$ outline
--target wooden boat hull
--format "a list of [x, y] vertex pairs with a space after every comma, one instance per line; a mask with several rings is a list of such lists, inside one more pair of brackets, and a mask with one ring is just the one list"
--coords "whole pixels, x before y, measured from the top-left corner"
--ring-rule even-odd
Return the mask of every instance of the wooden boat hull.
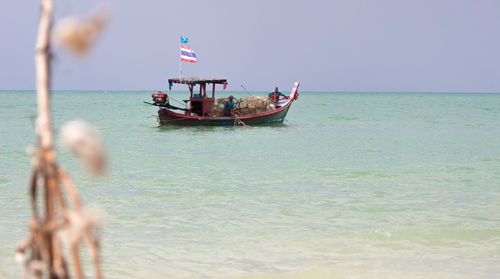
[[271, 111], [258, 114], [230, 117], [213, 117], [191, 116], [174, 112], [171, 110], [163, 108], [158, 110], [158, 114], [160, 125], [167, 126], [218, 126], [251, 125], [267, 124], [282, 123], [284, 120], [290, 107], [292, 102], [290, 102], [284, 106]]

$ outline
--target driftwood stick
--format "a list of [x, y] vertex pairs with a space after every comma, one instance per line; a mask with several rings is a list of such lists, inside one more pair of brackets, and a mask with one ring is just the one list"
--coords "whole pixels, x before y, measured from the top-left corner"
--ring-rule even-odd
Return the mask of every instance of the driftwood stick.
[[71, 202], [75, 209], [75, 211], [79, 212], [82, 208], [81, 201], [80, 202], [78, 191], [74, 183], [71, 178], [67, 175], [63, 168], [59, 167], [57, 169], [57, 176], [61, 184], [63, 184], [68, 192]]
[[62, 278], [69, 279], [69, 275], [67, 267], [66, 261], [62, 252], [62, 244], [60, 239], [58, 238], [54, 238], [53, 241], [53, 250], [55, 251], [54, 258], [55, 271], [58, 276], [58, 278]]
[[46, 237], [46, 246], [44, 246], [48, 249], [49, 277], [52, 278], [59, 278], [56, 272], [57, 268], [55, 260], [59, 255], [55, 255], [60, 251], [54, 250], [54, 244], [55, 238], [59, 236], [52, 227], [55, 223], [56, 219], [55, 204], [55, 198], [56, 188], [58, 187], [56, 178], [54, 175], [54, 168], [53, 164], [47, 164], [44, 169], [44, 173], [46, 185], [46, 214], [44, 234]]
[[[57, 175], [56, 179], [57, 187], [54, 188], [54, 194], [62, 212], [62, 215], [65, 215], [67, 210], [67, 208], [65, 200], [63, 194], [59, 185], [59, 180]], [[60, 168], [56, 166], [57, 171]]]
[[43, 278], [43, 267], [38, 266], [42, 264], [42, 258], [48, 258], [48, 255], [46, 255], [45, 243], [40, 226], [35, 227], [33, 232], [34, 238], [33, 237], [32, 254], [30, 260], [28, 263], [28, 268], [34, 272], [34, 278]]
[[[53, 0], [42, 0], [41, 5], [41, 14], [38, 32], [35, 57], [36, 67], [36, 83], [37, 93], [38, 115], [36, 127], [39, 138], [40, 153], [39, 158], [41, 165], [41, 169], [44, 180], [45, 200], [45, 209], [46, 217], [44, 222], [50, 222], [53, 217], [54, 210], [52, 200], [51, 189], [57, 187], [57, 183], [52, 176], [51, 166], [55, 160], [55, 154], [53, 150], [53, 138], [51, 126], [50, 105], [50, 35], [52, 21], [53, 5]], [[48, 261], [50, 278], [57, 278], [53, 261], [53, 251], [52, 247], [53, 235], [44, 231], [42, 239], [34, 239], [42, 248], [42, 254], [45, 254]]]
[[[52, 21], [53, 5], [53, 0], [42, 0], [41, 5], [41, 15], [36, 46], [35, 62], [36, 62], [36, 77], [37, 98], [38, 108], [37, 131], [39, 136], [40, 146], [43, 153], [53, 148], [53, 136], [51, 126], [50, 103], [50, 33]], [[44, 158], [49, 160], [56, 158]]]
[[86, 243], [90, 251], [91, 251], [94, 263], [95, 278], [98, 279], [102, 279], [102, 275], [100, 265], [99, 242], [91, 235], [91, 233], [87, 231], [84, 236], [85, 240]]
[[71, 252], [73, 260], [75, 266], [74, 267], [77, 279], [83, 279], [84, 277], [83, 269], [82, 269], [78, 248], [78, 243], [74, 243], [76, 244], [71, 245]]
[[37, 182], [39, 169], [36, 166], [32, 173], [32, 175], [30, 181], [30, 186], [31, 204], [33, 213], [33, 217], [37, 219], [38, 219], [39, 214], [38, 216], [37, 196]]

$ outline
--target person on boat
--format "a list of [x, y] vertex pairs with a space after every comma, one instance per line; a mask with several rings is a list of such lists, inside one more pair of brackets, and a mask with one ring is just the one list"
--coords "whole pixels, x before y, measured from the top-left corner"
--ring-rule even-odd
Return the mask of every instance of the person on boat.
[[232, 111], [235, 107], [235, 105], [233, 101], [233, 97], [231, 94], [224, 104], [224, 108], [223, 113], [224, 116], [231, 116]]
[[275, 87], [275, 90], [272, 92], [271, 92], [268, 94], [269, 98], [274, 99], [272, 100], [276, 103], [278, 100], [280, 96], [286, 98], [287, 98], [286, 95], [285, 95], [278, 91], [278, 87]]

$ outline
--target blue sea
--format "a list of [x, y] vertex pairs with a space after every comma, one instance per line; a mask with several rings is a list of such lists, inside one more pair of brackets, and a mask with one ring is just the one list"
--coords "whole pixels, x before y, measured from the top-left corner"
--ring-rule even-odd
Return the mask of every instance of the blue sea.
[[[255, 127], [158, 127], [155, 116], [158, 109], [141, 102], [149, 101], [151, 92], [57, 91], [52, 96], [53, 120], [56, 133], [65, 122], [78, 119], [87, 121], [99, 129], [105, 140], [110, 159], [109, 172], [102, 180], [89, 176], [74, 157], [57, 145], [58, 161], [74, 179], [85, 204], [104, 211], [107, 219], [100, 233], [104, 278], [500, 278], [500, 94], [430, 93], [365, 93], [301, 92], [300, 98], [293, 104], [283, 125]], [[21, 278], [21, 269], [14, 259], [15, 246], [28, 235], [28, 222], [31, 215], [28, 191], [30, 160], [25, 150], [36, 142], [33, 125], [36, 114], [36, 97], [33, 91], [0, 91], [0, 278]], [[175, 100], [185, 99], [185, 92], [168, 93]], [[85, 274], [93, 274], [89, 256]], [[245, 93], [233, 92], [234, 97], [246, 97]]]

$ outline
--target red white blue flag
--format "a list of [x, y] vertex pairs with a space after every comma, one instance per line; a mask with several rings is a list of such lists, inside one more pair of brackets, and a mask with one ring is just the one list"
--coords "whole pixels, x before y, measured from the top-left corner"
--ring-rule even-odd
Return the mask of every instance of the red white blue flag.
[[188, 47], [181, 45], [181, 55], [180, 57], [181, 61], [189, 62], [194, 63], [196, 62], [196, 56], [194, 52]]

